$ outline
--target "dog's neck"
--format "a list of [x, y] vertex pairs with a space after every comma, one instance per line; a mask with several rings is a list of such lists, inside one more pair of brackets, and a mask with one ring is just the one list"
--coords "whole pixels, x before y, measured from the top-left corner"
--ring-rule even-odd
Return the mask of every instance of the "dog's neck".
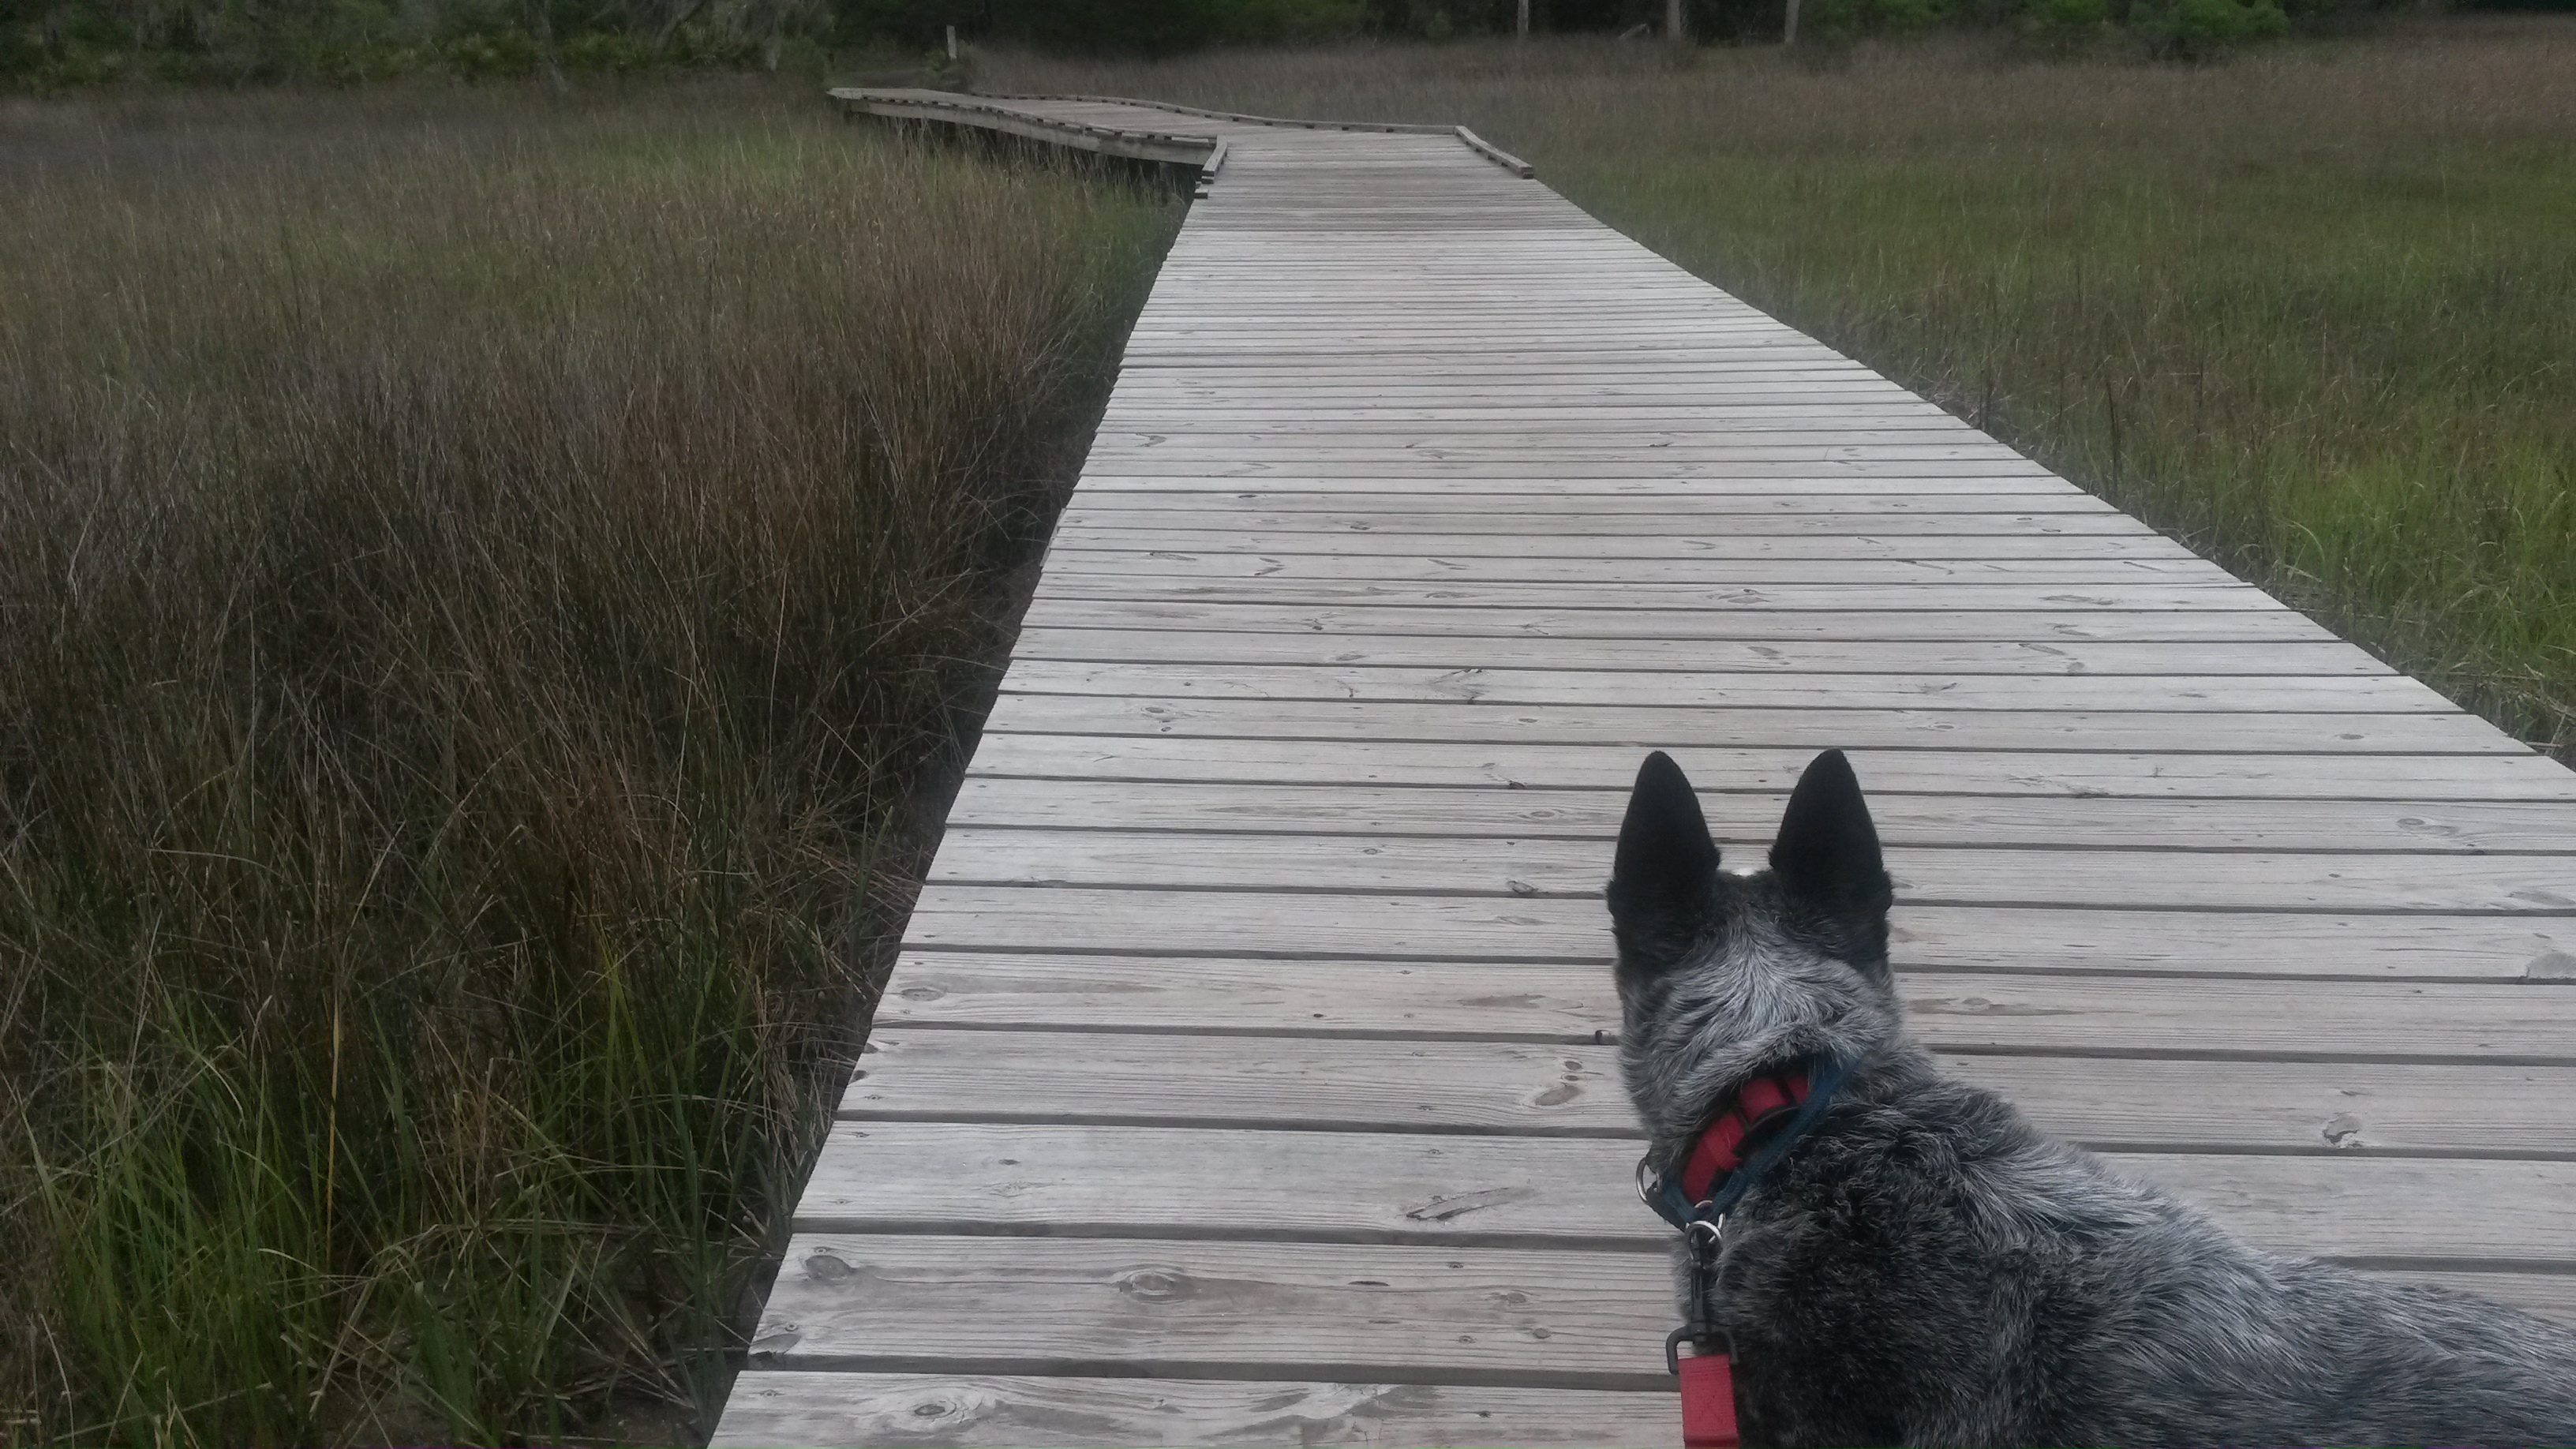
[[1801, 1065], [1832, 1058], [1845, 1062], [1846, 1076], [1836, 1095], [1837, 1104], [1867, 1104], [1878, 1108], [1901, 1103], [1908, 1093], [1906, 1084], [1926, 1080], [1935, 1073], [1927, 1052], [1902, 1031], [1892, 1039], [1864, 1044], [1794, 1030], [1752, 1048], [1730, 1051], [1694, 1071], [1687, 1090], [1675, 1094], [1648, 1122], [1651, 1155], [1659, 1164], [1678, 1164], [1692, 1152], [1704, 1132], [1738, 1104], [1750, 1083]]

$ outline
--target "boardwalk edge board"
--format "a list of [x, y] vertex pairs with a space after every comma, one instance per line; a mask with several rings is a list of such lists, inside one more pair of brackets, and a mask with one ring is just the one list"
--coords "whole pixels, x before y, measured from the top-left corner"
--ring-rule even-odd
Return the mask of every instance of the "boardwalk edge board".
[[1070, 1446], [1137, 1444], [1603, 1445], [1677, 1443], [1665, 1230], [1636, 1202], [1602, 881], [1638, 759], [1663, 748], [1690, 769], [1730, 869], [1759, 866], [1791, 782], [1820, 749], [1850, 750], [1897, 880], [1892, 955], [1916, 1034], [1946, 1067], [2134, 1176], [2172, 1186], [2253, 1243], [2576, 1318], [2576, 773], [1886, 377], [1690, 276], [1532, 180], [1529, 164], [1454, 124], [1288, 121], [1148, 101], [848, 88], [829, 93], [846, 114], [964, 127], [1173, 168], [1197, 196], [1142, 312], [862, 1050], [831, 1121], [715, 1444]]

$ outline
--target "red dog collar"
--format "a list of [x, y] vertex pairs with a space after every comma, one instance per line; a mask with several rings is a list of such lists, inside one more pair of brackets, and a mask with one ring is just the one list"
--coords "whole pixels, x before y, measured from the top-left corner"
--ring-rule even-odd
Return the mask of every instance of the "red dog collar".
[[1788, 1119], [1805, 1103], [1813, 1087], [1808, 1072], [1804, 1068], [1749, 1080], [1701, 1131], [1682, 1167], [1678, 1184], [1693, 1203], [1707, 1201], [1719, 1180], [1743, 1166], [1747, 1146]]

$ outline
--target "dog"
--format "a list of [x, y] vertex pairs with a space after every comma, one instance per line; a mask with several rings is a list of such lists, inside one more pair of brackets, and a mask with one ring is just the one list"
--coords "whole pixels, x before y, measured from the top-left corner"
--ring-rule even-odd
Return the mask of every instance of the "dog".
[[2464, 1294], [2397, 1284], [2248, 1246], [2196, 1208], [2040, 1131], [1997, 1095], [1944, 1077], [1906, 1028], [1887, 956], [1892, 886], [1857, 778], [1839, 751], [1819, 755], [1796, 784], [1763, 873], [1725, 874], [1688, 779], [1666, 754], [1646, 758], [1627, 808], [1607, 895], [1616, 940], [1624, 1080], [1651, 1140], [1645, 1170], [1673, 1170], [1720, 1108], [1753, 1082], [1813, 1062], [1848, 1070], [1718, 1226], [1705, 1296], [1688, 1246], [1682, 1252], [1683, 1311], [1731, 1341], [1737, 1426], [1746, 1445], [2576, 1445], [2576, 1331]]

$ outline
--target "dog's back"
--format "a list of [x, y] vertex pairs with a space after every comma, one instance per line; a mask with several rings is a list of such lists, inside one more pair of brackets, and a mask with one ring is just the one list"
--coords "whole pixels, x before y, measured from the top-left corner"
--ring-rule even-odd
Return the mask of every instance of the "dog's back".
[[1995, 1095], [1943, 1078], [1904, 1028], [1885, 950], [1891, 890], [1858, 784], [1838, 754], [1827, 754], [1798, 783], [1764, 874], [1725, 876], [1687, 781], [1663, 755], [1650, 756], [1630, 804], [1608, 898], [1618, 939], [1624, 1073], [1659, 1163], [1679, 1162], [1703, 1126], [1753, 1078], [1819, 1059], [1849, 1065], [1849, 1076], [1814, 1123], [1725, 1217], [1709, 1313], [1734, 1341], [1736, 1400], [1747, 1444], [2576, 1444], [2576, 1332], [2470, 1296], [2395, 1284], [2250, 1248], [2192, 1207], [2040, 1132]]
[[1729, 1220], [1720, 1299], [1737, 1347], [1746, 1442], [1793, 1444], [2576, 1444], [2576, 1332], [2476, 1298], [2367, 1278], [2350, 1270], [2250, 1249], [2189, 1205], [2117, 1175], [2092, 1156], [2042, 1135], [1991, 1094], [1938, 1078], [1911, 1049], [1849, 1086], [1815, 1132]]

